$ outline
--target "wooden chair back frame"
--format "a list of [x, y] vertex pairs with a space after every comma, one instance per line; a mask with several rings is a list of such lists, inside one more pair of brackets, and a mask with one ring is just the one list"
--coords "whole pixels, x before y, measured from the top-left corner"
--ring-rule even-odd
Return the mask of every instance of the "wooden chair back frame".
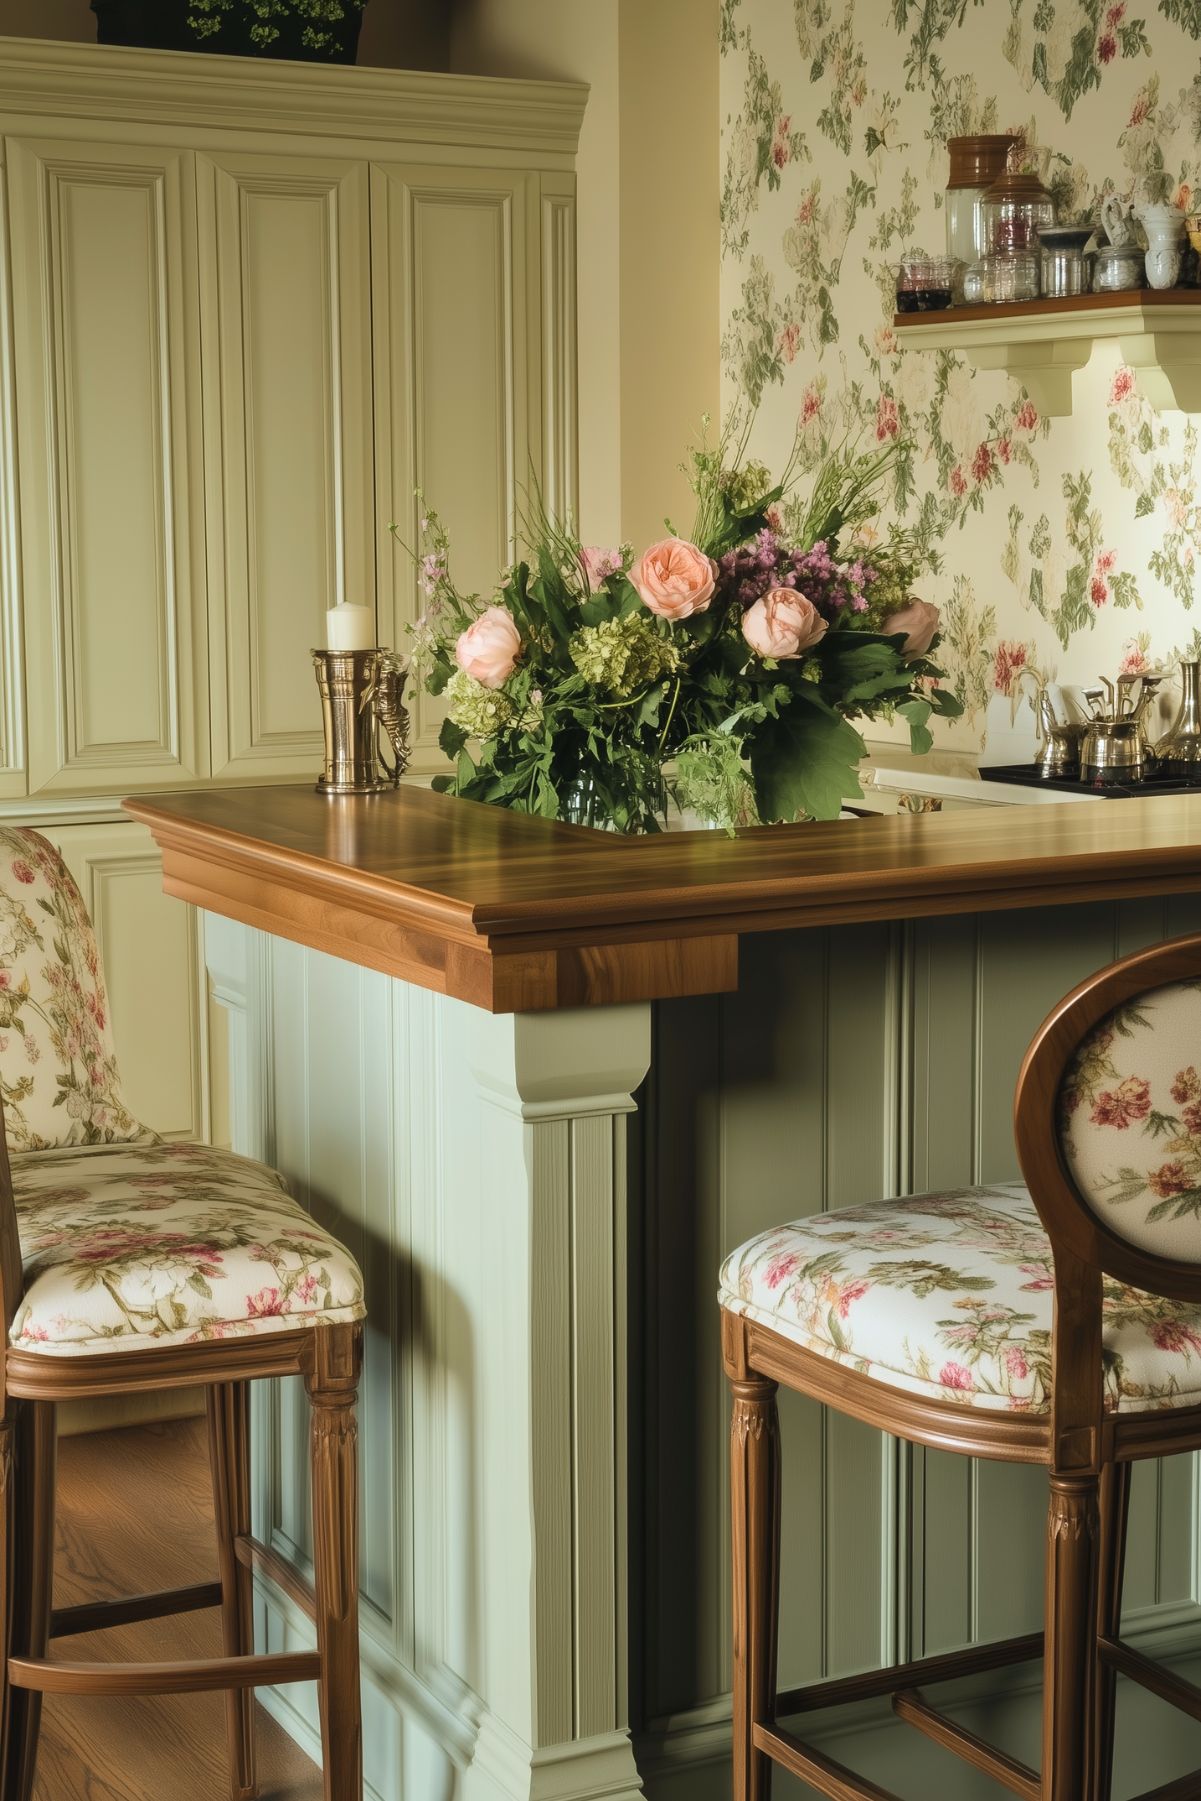
[[1039, 1029], [1023, 1061], [1015, 1096], [1015, 1134], [1022, 1172], [1059, 1261], [1061, 1255], [1139, 1289], [1184, 1303], [1201, 1303], [1201, 1258], [1194, 1264], [1156, 1254], [1119, 1236], [1093, 1209], [1071, 1175], [1063, 1154], [1059, 1098], [1068, 1069], [1086, 1035], [1118, 1006], [1152, 990], [1178, 981], [1201, 978], [1201, 935], [1190, 935], [1129, 956], [1084, 981], [1059, 1003]]

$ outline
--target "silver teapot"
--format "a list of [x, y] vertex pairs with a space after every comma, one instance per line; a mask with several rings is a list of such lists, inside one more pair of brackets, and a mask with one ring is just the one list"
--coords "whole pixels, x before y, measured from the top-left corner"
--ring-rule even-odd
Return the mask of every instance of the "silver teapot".
[[[1080, 780], [1085, 783], [1101, 786], [1146, 780], [1155, 766], [1157, 756], [1146, 737], [1146, 711], [1164, 677], [1157, 674], [1119, 677], [1116, 683], [1103, 677], [1101, 688], [1087, 691], [1094, 713], [1086, 727], [1080, 748]], [[1100, 709], [1103, 697], [1109, 701], [1107, 710]]]

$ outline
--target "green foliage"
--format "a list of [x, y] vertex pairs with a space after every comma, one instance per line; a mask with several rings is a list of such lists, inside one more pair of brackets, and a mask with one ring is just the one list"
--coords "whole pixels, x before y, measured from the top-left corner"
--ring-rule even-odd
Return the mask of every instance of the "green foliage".
[[862, 797], [856, 769], [867, 750], [858, 732], [845, 720], [823, 708], [801, 703], [792, 705], [764, 722], [750, 742], [750, 763], [759, 815], [768, 820], [825, 819], [837, 817], [843, 800]]
[[333, 42], [333, 34], [327, 27], [341, 22], [350, 10], [361, 10], [367, 0], [188, 0], [188, 24], [200, 39], [215, 35], [228, 21], [250, 26], [248, 33], [251, 42], [264, 49], [280, 37], [280, 21], [303, 20], [302, 41], [306, 47], [323, 51]]
[[[437, 515], [422, 505], [422, 537], [415, 558], [429, 605], [413, 633], [419, 680], [449, 703], [439, 743], [454, 769], [435, 783], [441, 791], [512, 809], [627, 831], [652, 832], [662, 827], [668, 776], [681, 803], [722, 827], [837, 816], [843, 799], [860, 795], [856, 769], [865, 747], [852, 719], [904, 717], [916, 749], [931, 743], [927, 720], [959, 711], [955, 693], [932, 686], [942, 672], [928, 657], [906, 657], [905, 638], [871, 629], [909, 595], [917, 550], [908, 533], [875, 542], [859, 613], [829, 600], [827, 630], [807, 651], [779, 662], [756, 655], [743, 632], [745, 570], [759, 570], [765, 593], [782, 558], [822, 540], [835, 560], [840, 536], [866, 523], [902, 449], [894, 444], [864, 452], [845, 442], [818, 467], [809, 498], [791, 508], [795, 531], [786, 542], [764, 530], [796, 480], [801, 454], [794, 450], [780, 480], [746, 455], [750, 421], [730, 421], [715, 446], [702, 439], [689, 461], [698, 506], [691, 555], [697, 581], [715, 581], [694, 611], [673, 621], [652, 615], [630, 577], [630, 552], [586, 552], [570, 529], [549, 520], [536, 495], [523, 522], [528, 554], [503, 573], [492, 599], [459, 593], [451, 576], [447, 535]], [[507, 676], [494, 659], [474, 664], [480, 633], [460, 647], [460, 637], [491, 608], [499, 608], [500, 664], [511, 660], [515, 626], [520, 644]], [[757, 559], [771, 545], [766, 574]]]
[[1159, 11], [1169, 20], [1179, 25], [1194, 39], [1201, 38], [1201, 0], [1159, 0]]

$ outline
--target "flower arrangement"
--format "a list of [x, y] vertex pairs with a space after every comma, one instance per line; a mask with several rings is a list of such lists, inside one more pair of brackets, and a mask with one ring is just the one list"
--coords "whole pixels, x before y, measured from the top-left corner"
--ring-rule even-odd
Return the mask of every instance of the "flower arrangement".
[[530, 556], [504, 572], [494, 597], [461, 594], [450, 575], [448, 534], [436, 513], [423, 507], [418, 564], [428, 609], [413, 631], [414, 677], [448, 702], [440, 743], [456, 767], [434, 787], [465, 798], [626, 832], [662, 830], [669, 792], [680, 807], [720, 827], [837, 817], [843, 800], [861, 795], [855, 768], [866, 752], [855, 719], [905, 718], [915, 751], [930, 748], [929, 716], [959, 714], [957, 697], [937, 684], [938, 609], [913, 596], [916, 555], [904, 533], [885, 539], [872, 526], [880, 487], [898, 451], [896, 443], [864, 454], [846, 445], [818, 469], [807, 503], [794, 497], [797, 453], [778, 483], [761, 463], [746, 460], [747, 431], [729, 429], [715, 449], [702, 443], [689, 462], [697, 512], [690, 539], [673, 532], [640, 553], [582, 545], [571, 529], [548, 520], [539, 502], [525, 528]]
[[301, 43], [308, 49], [320, 52], [328, 49], [334, 41], [333, 27], [341, 23], [349, 12], [361, 11], [367, 0], [187, 0], [187, 22], [199, 40], [216, 35], [228, 20], [248, 27], [249, 41], [261, 49], [266, 49], [281, 36], [280, 21], [301, 24]]

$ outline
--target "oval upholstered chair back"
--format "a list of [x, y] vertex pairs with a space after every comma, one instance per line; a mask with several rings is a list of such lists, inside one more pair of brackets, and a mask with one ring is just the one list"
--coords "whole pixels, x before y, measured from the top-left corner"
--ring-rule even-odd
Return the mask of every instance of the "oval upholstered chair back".
[[122, 1093], [97, 942], [82, 896], [57, 852], [43, 836], [28, 830], [1, 828], [0, 833], [0, 1087], [10, 1152], [17, 1153], [81, 1145], [153, 1140], [153, 1135], [128, 1111]]
[[1086, 1037], [1068, 1070], [1062, 1090], [1062, 1148], [1068, 1170], [1085, 1200], [1117, 1237], [1168, 1260], [1201, 1263], [1201, 981], [1200, 977], [1155, 988], [1119, 1004]]
[[1193, 936], [1143, 951], [1096, 974], [1060, 1003], [1032, 1043], [1019, 1080], [1015, 1124], [1023, 1171], [1054, 1246], [1121, 1282], [1176, 1299], [1201, 1301], [1201, 937]]

